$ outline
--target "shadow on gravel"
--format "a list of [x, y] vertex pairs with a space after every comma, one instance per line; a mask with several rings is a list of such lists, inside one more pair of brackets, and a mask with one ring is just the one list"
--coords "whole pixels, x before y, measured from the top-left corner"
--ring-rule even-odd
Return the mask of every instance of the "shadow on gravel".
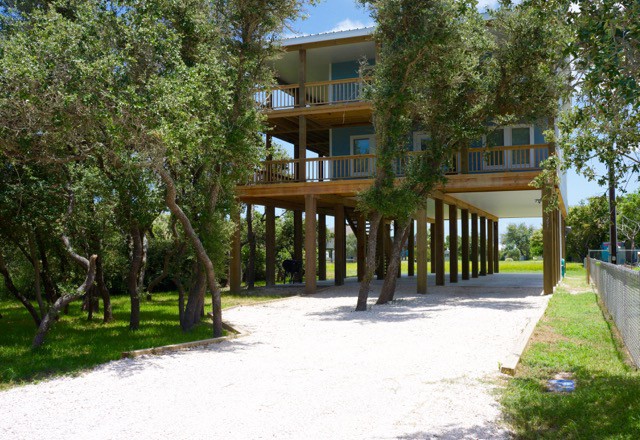
[[399, 440], [421, 440], [428, 439], [449, 440], [472, 439], [506, 439], [510, 438], [506, 432], [498, 430], [495, 427], [483, 425], [476, 425], [469, 427], [462, 428], [460, 427], [451, 427], [443, 431], [435, 432], [425, 432], [427, 431], [411, 433], [397, 437]]

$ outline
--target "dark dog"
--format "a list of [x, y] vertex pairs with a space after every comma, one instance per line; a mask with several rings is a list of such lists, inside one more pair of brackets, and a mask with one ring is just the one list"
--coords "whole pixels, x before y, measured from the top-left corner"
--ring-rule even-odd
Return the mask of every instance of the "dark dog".
[[301, 260], [295, 260], [292, 259], [288, 260], [283, 260], [282, 266], [285, 272], [285, 284], [286, 282], [286, 277], [288, 273], [290, 277], [290, 283], [293, 283], [295, 279], [295, 281], [301, 280], [302, 276], [303, 264]]

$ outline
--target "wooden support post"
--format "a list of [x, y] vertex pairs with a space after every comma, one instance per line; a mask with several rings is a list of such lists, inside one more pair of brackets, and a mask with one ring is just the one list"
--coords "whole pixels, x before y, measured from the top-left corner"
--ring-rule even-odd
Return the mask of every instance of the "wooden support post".
[[479, 276], [486, 276], [487, 272], [487, 251], [486, 253], [487, 236], [486, 231], [487, 233], [486, 222], [486, 217], [482, 216], [480, 218], [480, 271]]
[[297, 164], [297, 180], [300, 182], [306, 182], [306, 160], [307, 138], [307, 122], [305, 116], [299, 116], [299, 136], [297, 150], [298, 148], [298, 153], [297, 157], [299, 160]]
[[469, 211], [466, 209], [461, 209], [461, 253], [462, 267], [461, 276], [462, 280], [469, 280], [470, 276], [469, 265]]
[[500, 273], [499, 272], [500, 251], [499, 248], [499, 220], [497, 219], [493, 221], [494, 233], [494, 241], [493, 245], [494, 249], [494, 274]]
[[345, 245], [346, 240], [345, 221], [345, 210], [343, 205], [340, 204], [335, 206], [335, 211], [334, 252], [335, 256], [334, 260], [335, 274], [335, 285], [342, 285], [344, 284], [346, 264]]
[[276, 253], [275, 249], [276, 241], [275, 212], [275, 208], [272, 206], [265, 206], [265, 213], [266, 220], [265, 229], [266, 273], [266, 283], [267, 287], [273, 287], [276, 283], [275, 273]]
[[478, 278], [479, 274], [478, 255], [478, 217], [477, 213], [472, 213], [471, 218], [471, 258], [472, 274], [472, 278]]
[[435, 228], [436, 232], [435, 241], [435, 259], [434, 257], [436, 272], [436, 285], [441, 286], [445, 285], [444, 248], [444, 203], [442, 199], [435, 199]]
[[417, 217], [417, 294], [427, 294], [427, 215], [426, 210], [418, 210]]
[[376, 272], [376, 276], [378, 280], [383, 280], [385, 275], [385, 250], [384, 229], [385, 220], [381, 218], [381, 223], [378, 229], [378, 233], [376, 238], [377, 242], [376, 251], [377, 265]]
[[494, 273], [494, 254], [493, 256], [494, 250], [493, 242], [494, 240], [493, 236], [494, 232], [493, 222], [491, 219], [487, 219], [487, 230], [488, 234], [487, 241], [487, 273], [490, 275]]
[[435, 254], [435, 234], [436, 236], [435, 227], [435, 223], [430, 223], [429, 229], [430, 231], [429, 238], [430, 246], [429, 253], [429, 257], [430, 273], [435, 274], [436, 272], [435, 262], [434, 258]]
[[317, 204], [317, 200], [315, 195], [305, 195], [305, 294], [315, 294], [317, 285], [316, 278], [317, 251], [316, 242], [316, 236], [317, 224], [316, 220]]
[[457, 206], [453, 205], [449, 205], [449, 225], [450, 247], [450, 283], [458, 283], [458, 231]]
[[357, 221], [357, 261], [358, 281], [362, 281], [366, 270], [366, 243], [367, 239], [366, 228], [366, 217], [362, 214], [358, 214]]
[[554, 285], [553, 280], [553, 261], [552, 238], [553, 234], [552, 229], [552, 212], [547, 212], [548, 200], [547, 202], [548, 190], [543, 190], [542, 205], [543, 227], [543, 290], [544, 294], [552, 294]]
[[307, 56], [306, 49], [299, 49], [299, 60], [298, 79], [299, 87], [298, 104], [301, 108], [306, 106], [306, 80]]
[[[400, 233], [400, 230], [398, 222], [398, 220], [394, 220], [394, 242], [396, 238]], [[398, 266], [397, 273], [397, 277], [401, 279], [401, 275], [402, 263], [401, 265], [402, 257], [402, 251], [401, 249], [400, 258], [400, 263]], [[389, 254], [391, 255], [392, 247], [392, 245], [389, 246], [390, 250]]]
[[238, 207], [233, 214], [234, 229], [233, 233], [230, 263], [230, 280], [229, 278], [230, 291], [236, 293], [240, 292], [241, 288], [241, 236], [240, 213], [240, 208]]
[[302, 230], [302, 211], [294, 210], [294, 253], [293, 257], [295, 260], [302, 261], [302, 246], [303, 242], [302, 237], [303, 237]]
[[326, 214], [318, 214], [318, 280], [326, 280]]
[[412, 218], [410, 226], [408, 237], [408, 244], [407, 242], [408, 250], [408, 276], [413, 277], [415, 274], [415, 223]]

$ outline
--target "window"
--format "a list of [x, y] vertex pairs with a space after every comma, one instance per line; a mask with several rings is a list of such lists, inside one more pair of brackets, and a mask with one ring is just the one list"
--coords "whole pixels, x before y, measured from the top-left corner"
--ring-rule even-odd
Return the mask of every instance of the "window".
[[[351, 146], [351, 155], [353, 156], [374, 154], [375, 148], [375, 135], [363, 135], [361, 136], [353, 136], [350, 138]], [[373, 158], [369, 157], [364, 158], [354, 158], [352, 162], [352, 175], [363, 175], [370, 174], [373, 169]]]

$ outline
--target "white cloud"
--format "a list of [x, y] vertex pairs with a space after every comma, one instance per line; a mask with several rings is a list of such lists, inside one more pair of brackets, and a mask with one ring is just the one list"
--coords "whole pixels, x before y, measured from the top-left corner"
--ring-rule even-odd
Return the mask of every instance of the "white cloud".
[[336, 26], [329, 30], [329, 32], [336, 32], [349, 30], [354, 29], [358, 29], [372, 26], [374, 23], [366, 23], [366, 24], [361, 21], [357, 20], [352, 20], [348, 18], [339, 22]]
[[488, 8], [492, 8], [492, 9], [496, 8], [498, 4], [498, 0], [480, 0], [477, 7], [480, 12], [485, 12]]

